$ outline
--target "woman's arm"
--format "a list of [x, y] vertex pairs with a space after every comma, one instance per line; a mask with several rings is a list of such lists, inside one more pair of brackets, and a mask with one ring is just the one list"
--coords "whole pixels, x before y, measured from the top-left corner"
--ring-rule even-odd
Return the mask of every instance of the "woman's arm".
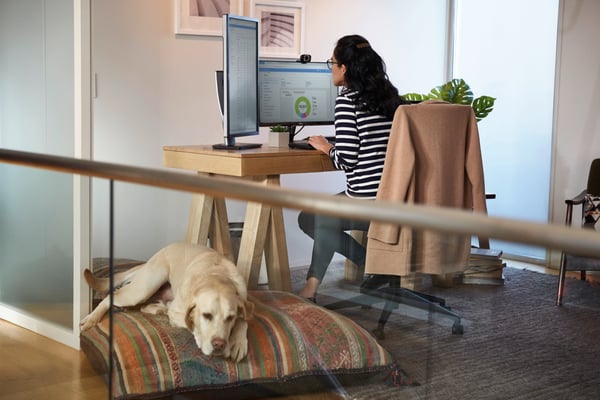
[[342, 170], [350, 170], [354, 169], [358, 162], [360, 143], [357, 120], [356, 107], [350, 93], [350, 95], [341, 95], [336, 99], [335, 116], [335, 127], [336, 143], [332, 150], [327, 153], [332, 158], [335, 168]]

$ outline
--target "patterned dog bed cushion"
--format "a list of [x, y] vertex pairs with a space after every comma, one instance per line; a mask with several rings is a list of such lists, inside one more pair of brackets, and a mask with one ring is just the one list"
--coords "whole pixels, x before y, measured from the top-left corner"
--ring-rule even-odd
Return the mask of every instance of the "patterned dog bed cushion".
[[[144, 398], [201, 390], [205, 395], [219, 388], [219, 398], [224, 399], [224, 388], [235, 388], [234, 399], [261, 394], [287, 394], [330, 386], [351, 384], [379, 373], [387, 373], [393, 366], [392, 357], [370, 334], [350, 319], [306, 301], [291, 293], [274, 291], [251, 291], [250, 296], [255, 305], [254, 317], [249, 322], [248, 334], [249, 346], [248, 356], [238, 364], [215, 357], [207, 357], [198, 349], [192, 335], [186, 330], [171, 327], [167, 317], [150, 315], [136, 311], [114, 312], [114, 360], [113, 393], [115, 399]], [[96, 370], [107, 375], [108, 368], [109, 324], [107, 317], [100, 324], [81, 334], [81, 347]]]

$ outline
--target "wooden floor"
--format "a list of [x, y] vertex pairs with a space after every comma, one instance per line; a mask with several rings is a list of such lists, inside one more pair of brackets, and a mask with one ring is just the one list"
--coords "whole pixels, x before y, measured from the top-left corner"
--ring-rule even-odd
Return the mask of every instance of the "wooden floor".
[[85, 357], [83, 353], [0, 319], [0, 399], [21, 400], [41, 399], [82, 400], [104, 400], [108, 398], [108, 392], [105, 383], [93, 370]]

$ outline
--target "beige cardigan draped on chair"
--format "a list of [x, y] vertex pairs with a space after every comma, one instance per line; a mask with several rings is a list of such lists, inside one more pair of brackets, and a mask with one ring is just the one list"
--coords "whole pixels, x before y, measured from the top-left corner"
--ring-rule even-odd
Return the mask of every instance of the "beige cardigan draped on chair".
[[[399, 106], [394, 116], [382, 178], [377, 199], [387, 201], [413, 203], [436, 206], [458, 208], [487, 213], [483, 168], [477, 123], [471, 106], [452, 104], [440, 101], [427, 101], [419, 104]], [[444, 274], [461, 271], [466, 268], [470, 250], [471, 236], [422, 231], [386, 223], [372, 222], [368, 233], [366, 273], [404, 276], [414, 272], [430, 274]]]

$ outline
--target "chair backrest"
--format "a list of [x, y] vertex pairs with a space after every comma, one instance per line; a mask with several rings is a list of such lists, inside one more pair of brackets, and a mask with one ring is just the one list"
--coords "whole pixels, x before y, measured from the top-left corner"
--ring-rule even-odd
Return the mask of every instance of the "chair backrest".
[[587, 193], [594, 196], [600, 196], [600, 157], [592, 161], [588, 177], [587, 188]]
[[588, 178], [588, 182], [586, 192], [587, 194], [584, 200], [582, 212], [582, 218], [583, 216], [582, 224], [584, 228], [600, 230], [600, 225], [598, 222], [600, 219], [600, 159], [594, 159], [591, 164]]
[[[480, 212], [486, 212], [483, 170], [477, 125], [472, 107], [436, 101], [431, 101], [418, 104], [400, 106], [396, 112], [391, 131], [381, 182], [377, 196], [378, 200], [474, 210]], [[367, 273], [395, 275], [403, 276], [415, 271], [430, 274], [443, 274], [464, 270], [470, 249], [470, 235], [450, 235], [438, 232], [414, 229], [373, 221], [370, 226], [366, 268]]]

